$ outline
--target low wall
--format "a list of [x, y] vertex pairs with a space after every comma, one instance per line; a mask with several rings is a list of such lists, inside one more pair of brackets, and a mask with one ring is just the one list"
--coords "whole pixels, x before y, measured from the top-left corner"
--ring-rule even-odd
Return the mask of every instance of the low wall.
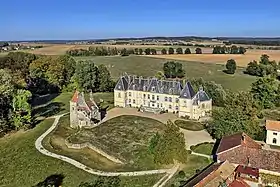
[[89, 148], [101, 155], [114, 162], [120, 164], [125, 164], [122, 161], [114, 157], [109, 155], [105, 152], [89, 143], [76, 144], [70, 143], [66, 138], [65, 143], [68, 148], [77, 149]]

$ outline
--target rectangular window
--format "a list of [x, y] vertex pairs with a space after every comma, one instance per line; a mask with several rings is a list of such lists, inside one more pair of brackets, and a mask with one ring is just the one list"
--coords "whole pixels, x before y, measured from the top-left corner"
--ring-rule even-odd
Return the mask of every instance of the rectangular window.
[[172, 102], [172, 98], [170, 96], [169, 98], [169, 102]]
[[166, 102], [168, 100], [166, 96], [165, 99]]
[[121, 98], [121, 93], [118, 93], [118, 98]]
[[179, 103], [179, 99], [177, 97], [176, 99], [176, 103]]
[[277, 133], [275, 132], [273, 132], [273, 135], [277, 135]]
[[161, 107], [163, 107], [163, 104], [161, 102]]
[[169, 105], [169, 109], [172, 109], [172, 107], [173, 106]]
[[129, 99], [129, 103], [131, 103], [131, 99]]
[[152, 100], [156, 99], [155, 98], [154, 94], [153, 96], [152, 94]]
[[159, 103], [157, 103], [157, 108], [159, 108]]
[[131, 92], [129, 92], [129, 96], [131, 96]]
[[177, 111], [179, 109], [177, 105], [176, 108]]
[[135, 104], [135, 99], [133, 99], [133, 104]]
[[146, 96], [146, 94], [143, 94], [144, 99]]
[[159, 100], [159, 96], [157, 96], [157, 100]]
[[148, 99], [150, 99], [150, 95], [148, 93]]

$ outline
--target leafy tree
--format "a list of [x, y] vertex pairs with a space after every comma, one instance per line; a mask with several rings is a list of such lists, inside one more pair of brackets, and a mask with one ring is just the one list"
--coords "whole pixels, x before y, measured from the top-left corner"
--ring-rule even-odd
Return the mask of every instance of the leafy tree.
[[[233, 54], [239, 54], [239, 50], [237, 46], [233, 45], [232, 47], [231, 45], [231, 49], [230, 53]], [[244, 51], [243, 55], [245, 53]]]
[[134, 49], [136, 55], [140, 54], [139, 53], [139, 49], [137, 48]]
[[151, 49], [151, 54], [153, 55], [157, 55], [157, 53], [156, 49]]
[[259, 66], [257, 61], [253, 60], [255, 61], [250, 61], [252, 62], [248, 63], [245, 73], [249, 74], [250, 75], [261, 76], [261, 71], [260, 66]]
[[176, 53], [179, 54], [183, 54], [183, 49], [179, 47], [179, 48], [176, 49]]
[[167, 55], [167, 51], [164, 47], [161, 51], [161, 54], [165, 55], [166, 53]]
[[90, 183], [82, 183], [78, 186], [81, 187], [120, 187], [121, 185], [121, 181], [119, 177], [117, 176], [113, 177], [109, 177], [99, 176], [94, 182]]
[[231, 59], [227, 61], [226, 66], [226, 70], [227, 68], [226, 72], [229, 74], [234, 74], [236, 70], [236, 63], [234, 59]]
[[139, 50], [139, 55], [143, 55], [143, 49], [141, 47]]
[[244, 47], [240, 46], [239, 49], [239, 54], [245, 54], [246, 53], [246, 49]]
[[196, 50], [196, 54], [202, 54], [202, 49], [200, 48], [196, 48], [195, 52]]
[[190, 48], [186, 48], [184, 53], [187, 54], [191, 54], [191, 52]]
[[126, 48], [123, 48], [120, 53], [121, 56], [129, 56], [129, 54]]
[[97, 89], [101, 92], [104, 92], [113, 91], [114, 87], [114, 83], [111, 78], [110, 72], [108, 70], [105, 65], [102, 64], [98, 66], [98, 77], [99, 89]]
[[151, 152], [154, 153], [154, 159], [155, 163], [160, 164], [173, 164], [174, 160], [176, 160], [182, 163], [184, 163], [187, 161], [187, 157], [188, 153], [185, 146], [185, 142], [183, 133], [180, 132], [180, 128], [175, 125], [170, 121], [168, 121], [165, 126], [167, 127], [164, 131], [163, 135], [160, 136], [156, 135], [151, 139], [150, 146]]
[[174, 54], [174, 50], [171, 46], [168, 50], [168, 54]]
[[177, 62], [176, 63], [173, 61], [169, 61], [165, 63], [164, 64], [163, 69], [165, 77], [168, 78], [174, 78], [178, 77], [180, 78], [184, 77], [185, 73], [185, 71], [184, 71], [181, 63]]
[[146, 55], [150, 55], [151, 53], [151, 49], [150, 48], [146, 48], [145, 51], [144, 51]]
[[253, 83], [251, 88], [251, 92], [256, 100], [258, 101], [259, 105], [263, 108], [272, 108], [276, 106], [278, 101], [279, 93], [280, 95], [279, 84], [274, 78], [267, 77], [263, 77], [265, 78], [260, 78], [255, 82]]
[[13, 110], [13, 118], [12, 120], [16, 130], [17, 130], [23, 127], [29, 127], [27, 126], [31, 124], [31, 106], [28, 102], [31, 98], [32, 95], [30, 91], [21, 89], [18, 89], [14, 95], [13, 98], [12, 102]]
[[75, 75], [79, 88], [79, 90], [91, 90], [94, 92], [98, 91], [99, 87], [98, 76], [98, 68], [93, 62], [85, 61], [80, 61], [77, 63]]

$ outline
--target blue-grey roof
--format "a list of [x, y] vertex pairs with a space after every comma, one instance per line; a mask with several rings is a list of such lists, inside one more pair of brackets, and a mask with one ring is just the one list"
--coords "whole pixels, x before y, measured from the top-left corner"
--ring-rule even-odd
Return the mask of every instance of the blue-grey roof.
[[184, 88], [181, 92], [180, 94], [180, 98], [185, 98], [190, 99], [194, 97], [196, 93], [194, 92], [193, 87], [192, 87], [190, 82], [187, 82]]

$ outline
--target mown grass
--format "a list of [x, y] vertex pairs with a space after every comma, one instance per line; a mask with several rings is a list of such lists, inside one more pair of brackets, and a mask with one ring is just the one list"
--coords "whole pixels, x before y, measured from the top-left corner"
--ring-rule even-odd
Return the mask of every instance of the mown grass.
[[162, 133], [165, 127], [161, 122], [148, 118], [141, 117], [135, 116], [120, 116], [109, 120], [97, 127], [92, 129], [83, 129], [76, 134], [70, 137], [69, 141], [73, 143], [83, 143], [87, 142], [91, 143], [95, 146], [106, 152], [107, 154], [112, 155], [119, 159], [123, 160], [127, 163], [127, 167], [132, 168], [139, 170], [153, 169], [156, 167], [151, 156], [147, 152], [149, 144], [150, 138], [157, 132]]
[[181, 128], [192, 131], [200, 131], [204, 129], [204, 125], [198, 122], [193, 121], [181, 120], [176, 120], [174, 123]]
[[212, 160], [210, 160], [204, 157], [193, 155], [189, 155], [188, 158], [188, 162], [184, 165], [182, 166], [181, 171], [183, 171], [185, 175], [184, 177], [180, 176], [179, 171], [166, 185], [166, 187], [170, 187], [170, 186], [174, 187], [178, 187], [184, 184], [191, 178], [212, 163]]
[[212, 155], [214, 146], [214, 143], [206, 142], [204, 143], [203, 143], [191, 146], [190, 149], [194, 152], [208, 155]]
[[[54, 174], [61, 174], [65, 176], [62, 186], [71, 187], [77, 187], [82, 182], [89, 182], [94, 180], [96, 176], [79, 169], [65, 162], [43, 155], [36, 150], [34, 144], [36, 139], [52, 125], [54, 119], [46, 119], [33, 129], [25, 132], [18, 132], [10, 136], [6, 137], [0, 139], [0, 186], [11, 187], [19, 186], [20, 187], [30, 187], [42, 181], [47, 177]], [[156, 183], [163, 175], [147, 175], [149, 176], [125, 177], [121, 177], [121, 186], [128, 187], [140, 186], [149, 187]]]
[[[220, 84], [225, 88], [233, 90], [233, 91], [246, 90], [250, 89], [251, 83], [257, 79], [253, 76], [243, 74], [244, 68], [238, 68], [234, 75], [229, 75], [224, 73], [225, 66], [216, 64], [199, 62], [185, 61], [179, 61], [183, 64], [183, 68], [185, 69], [187, 78], [202, 78], [208, 81], [214, 81], [219, 84]], [[123, 57], [119, 56], [97, 57], [75, 57], [76, 60], [87, 60], [92, 61], [98, 65], [102, 64], [106, 65], [109, 70], [114, 78], [117, 79], [122, 73], [126, 72], [130, 74], [133, 74], [146, 77], [147, 76], [154, 76], [157, 71], [162, 71], [163, 65], [168, 60], [164, 59], [154, 58], [142, 56], [135, 56], [131, 56]]]

